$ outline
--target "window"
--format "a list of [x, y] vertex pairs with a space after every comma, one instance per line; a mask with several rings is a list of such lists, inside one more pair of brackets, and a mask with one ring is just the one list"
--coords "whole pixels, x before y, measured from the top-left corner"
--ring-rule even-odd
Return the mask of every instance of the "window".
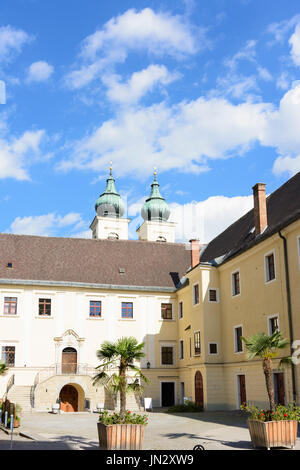
[[2, 361], [9, 367], [14, 367], [15, 363], [15, 347], [13, 346], [2, 346]]
[[39, 315], [42, 316], [50, 316], [51, 314], [51, 299], [39, 299]]
[[194, 305], [199, 304], [199, 285], [197, 284], [193, 286], [193, 301]]
[[90, 301], [90, 314], [89, 312], [90, 317], [101, 317], [102, 313], [102, 308], [101, 301]]
[[240, 325], [239, 327], [235, 327], [234, 332], [235, 330], [235, 352], [243, 352], [243, 345], [241, 337], [242, 335], [242, 328]]
[[214, 354], [218, 354], [218, 347], [217, 343], [209, 343], [209, 354], [213, 355]]
[[194, 333], [194, 355], [200, 355], [201, 353], [201, 346], [200, 331]]
[[164, 303], [162, 304], [161, 305], [161, 318], [164, 319], [172, 319], [172, 304], [168, 303]]
[[217, 289], [209, 289], [209, 301], [212, 302], [218, 302], [218, 300]]
[[17, 298], [15, 297], [5, 297], [4, 300], [4, 314], [12, 315], [16, 315], [17, 313]]
[[179, 358], [182, 359], [184, 358], [184, 342], [185, 341], [181, 340], [179, 342]]
[[173, 363], [173, 347], [168, 347], [165, 346], [161, 347], [161, 361], [162, 365], [172, 365]]
[[279, 320], [278, 316], [273, 316], [275, 317], [270, 317], [268, 320], [269, 331], [269, 335], [272, 335], [275, 331], [279, 331]]
[[181, 300], [179, 303], [179, 318], [183, 318], [183, 303]]
[[131, 302], [122, 302], [122, 318], [133, 318], [133, 303]]
[[266, 282], [269, 282], [275, 279], [275, 260], [274, 253], [272, 253], [270, 254], [265, 256], [265, 266], [266, 272], [265, 270], [266, 276]]
[[233, 273], [232, 276], [232, 295], [235, 296], [240, 294], [240, 274], [238, 270], [237, 272]]

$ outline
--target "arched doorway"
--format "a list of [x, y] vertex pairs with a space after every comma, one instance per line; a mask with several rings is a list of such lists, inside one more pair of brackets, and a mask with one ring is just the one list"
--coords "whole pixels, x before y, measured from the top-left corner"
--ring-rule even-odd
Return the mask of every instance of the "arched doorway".
[[200, 371], [197, 371], [195, 375], [195, 380], [194, 378], [195, 384], [195, 400], [196, 404], [203, 407], [204, 408], [203, 386], [203, 380], [202, 375]]
[[68, 384], [69, 385], [66, 385], [61, 389], [59, 397], [61, 405], [61, 410], [65, 412], [77, 412], [78, 410], [78, 392], [76, 388], [72, 385]]
[[76, 374], [77, 368], [77, 350], [71, 347], [68, 347], [62, 350], [62, 373], [65, 374]]

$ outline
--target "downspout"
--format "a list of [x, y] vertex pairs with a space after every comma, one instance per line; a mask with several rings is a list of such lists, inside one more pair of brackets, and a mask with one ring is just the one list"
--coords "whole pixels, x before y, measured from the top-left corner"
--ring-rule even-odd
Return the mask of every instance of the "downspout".
[[[289, 272], [288, 258], [287, 241], [285, 237], [281, 234], [281, 230], [278, 233], [280, 237], [283, 241], [284, 253], [285, 271], [286, 281], [287, 306], [288, 310], [288, 319], [289, 325], [290, 341], [290, 345], [291, 357], [293, 352], [292, 345], [294, 341], [293, 326], [292, 316], [291, 297], [290, 283]], [[296, 402], [296, 392], [295, 369], [295, 365], [292, 361], [291, 369], [292, 375], [292, 385], [293, 397], [293, 401]]]

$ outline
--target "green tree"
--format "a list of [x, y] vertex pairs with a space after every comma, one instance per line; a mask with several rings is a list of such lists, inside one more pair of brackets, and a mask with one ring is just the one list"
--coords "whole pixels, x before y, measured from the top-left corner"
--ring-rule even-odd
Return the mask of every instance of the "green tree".
[[[273, 385], [273, 380], [272, 359], [278, 356], [279, 352], [289, 344], [289, 340], [282, 338], [280, 331], [275, 331], [271, 336], [264, 333], [256, 334], [248, 339], [242, 337], [248, 351], [249, 360], [257, 357], [263, 360], [262, 364], [270, 406], [271, 411], [275, 411], [275, 405]], [[280, 365], [281, 366], [285, 363], [290, 363], [290, 357], [281, 358]]]
[[0, 361], [0, 375], [1, 375], [8, 371], [8, 368], [4, 362]]
[[[133, 337], [122, 337], [114, 343], [107, 341], [103, 342], [100, 348], [97, 352], [97, 356], [101, 363], [96, 369], [100, 371], [94, 378], [94, 383], [101, 381], [105, 382], [112, 392], [120, 394], [120, 409], [121, 413], [125, 413], [126, 409], [126, 394], [130, 392], [140, 393], [143, 389], [140, 383], [140, 379], [149, 384], [149, 381], [142, 373], [141, 369], [134, 365], [134, 361], [138, 361], [145, 356], [142, 350], [144, 346], [144, 343], [140, 343]], [[127, 371], [134, 371], [133, 382], [128, 383]], [[115, 373], [109, 374], [108, 371], [118, 368], [118, 374]]]

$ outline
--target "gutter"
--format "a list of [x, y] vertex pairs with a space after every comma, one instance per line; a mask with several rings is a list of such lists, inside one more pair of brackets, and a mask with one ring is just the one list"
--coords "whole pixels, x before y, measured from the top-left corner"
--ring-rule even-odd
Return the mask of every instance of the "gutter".
[[[285, 269], [286, 283], [287, 305], [288, 315], [289, 328], [290, 340], [290, 352], [292, 357], [293, 352], [292, 349], [292, 345], [294, 341], [293, 324], [292, 316], [291, 295], [289, 272], [287, 242], [286, 238], [282, 235], [280, 230], [278, 231], [279, 237], [283, 240], [284, 254]], [[296, 390], [295, 369], [295, 365], [292, 361], [292, 383], [293, 397], [293, 401], [296, 402]]]
[[6, 285], [4, 284], [13, 285], [38, 286], [49, 287], [70, 287], [91, 289], [112, 290], [138, 291], [147, 292], [154, 292], [175, 293], [177, 288], [168, 287], [154, 286], [144, 286], [122, 285], [105, 284], [85, 283], [79, 282], [57, 281], [26, 280], [18, 279], [0, 279], [0, 285]]

